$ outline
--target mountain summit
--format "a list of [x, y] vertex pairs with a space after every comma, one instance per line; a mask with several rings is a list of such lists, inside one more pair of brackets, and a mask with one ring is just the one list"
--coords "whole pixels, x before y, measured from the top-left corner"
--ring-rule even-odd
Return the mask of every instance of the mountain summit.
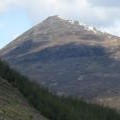
[[111, 34], [104, 33], [91, 26], [88, 26], [83, 23], [79, 23], [79, 21], [74, 21], [65, 19], [57, 15], [49, 17], [41, 23], [36, 25], [37, 26], [32, 27], [31, 29], [20, 36], [21, 38], [22, 36], [22, 41], [18, 36], [17, 40], [14, 41], [14, 44], [20, 43], [25, 41], [29, 41], [27, 40], [32, 37], [35, 42], [36, 38], [37, 40], [41, 41], [41, 38], [37, 39], [38, 36], [42, 34], [42, 35], [46, 35], [49, 36], [49, 40], [50, 40], [50, 36], [63, 35], [66, 33], [76, 35], [78, 32], [78, 35], [80, 35], [84, 36], [84, 34], [88, 34], [89, 32], [89, 34], [96, 33], [97, 35], [101, 35], [105, 36], [106, 34], [110, 37], [109, 35]]
[[[71, 42], [75, 42], [79, 40], [93, 40], [95, 41], [100, 40], [98, 41], [102, 40], [102, 41], [106, 39], [115, 39], [116, 37], [107, 33], [104, 33], [91, 26], [88, 26], [82, 23], [79, 23], [79, 21], [74, 21], [65, 19], [57, 15], [49, 17], [41, 23], [36, 25], [16, 39], [4, 48], [1, 52], [2, 53], [6, 52], [12, 49], [25, 42], [25, 43], [29, 41], [29, 43], [32, 42], [37, 42], [41, 43], [52, 42], [53, 44], [53, 41], [59, 44], [59, 42], [60, 40], [66, 38], [70, 40], [68, 40], [63, 41], [68, 43]], [[70, 35], [70, 39], [69, 38]]]
[[96, 100], [105, 103], [109, 104], [115, 107], [120, 108], [119, 99], [120, 101], [120, 67], [119, 69], [120, 61], [120, 38], [116, 36], [106, 33], [100, 31], [93, 27], [84, 24], [77, 21], [73, 21], [67, 20], [58, 16], [51, 16], [39, 24], [35, 26], [20, 36], [0, 51], [0, 56], [8, 62], [12, 67], [17, 69], [23, 74], [28, 76], [31, 80], [35, 80], [36, 82], [49, 88], [53, 92], [59, 95], [69, 95], [81, 97], [88, 100]]

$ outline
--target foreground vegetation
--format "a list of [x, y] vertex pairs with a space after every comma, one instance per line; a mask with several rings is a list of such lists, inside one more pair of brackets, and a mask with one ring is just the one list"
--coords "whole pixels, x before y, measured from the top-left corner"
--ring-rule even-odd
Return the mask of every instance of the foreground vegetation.
[[19, 89], [19, 90], [29, 102], [29, 103], [37, 109], [43, 115], [51, 120], [120, 120], [120, 116], [116, 111], [109, 108], [100, 106], [101, 105], [90, 104], [85, 102], [81, 100], [75, 99], [69, 97], [67, 98], [63, 97], [59, 97], [52, 94], [45, 89], [41, 87], [35, 83], [29, 81], [29, 79], [24, 76], [23, 76], [14, 70], [9, 67], [5, 62], [1, 61], [0, 62], [0, 76], [5, 79], [9, 82], [15, 87]]
[[28, 104], [28, 103], [23, 97], [17, 89], [13, 87], [5, 80], [1, 78], [0, 79], [0, 120], [47, 120], [38, 113], [40, 112], [38, 112], [32, 107]]
[[10, 85], [10, 83], [8, 83], [4, 78], [3, 80], [0, 76], [0, 120], [48, 120], [46, 119], [42, 116], [39, 113], [39, 112], [29, 105], [27, 101], [26, 101], [18, 90]]

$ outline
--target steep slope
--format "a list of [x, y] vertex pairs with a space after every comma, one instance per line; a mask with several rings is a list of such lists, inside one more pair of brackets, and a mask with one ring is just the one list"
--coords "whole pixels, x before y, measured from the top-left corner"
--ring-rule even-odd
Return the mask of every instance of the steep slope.
[[115, 107], [120, 108], [120, 102], [115, 103], [116, 97], [118, 101], [120, 98], [120, 67], [119, 69], [120, 61], [119, 63], [120, 57], [120, 38], [116, 36], [106, 33], [101, 32], [92, 27], [79, 23], [76, 21], [72, 22], [59, 17], [60, 16], [53, 16], [46, 19], [46, 20], [30, 29], [30, 30], [26, 32], [4, 48], [0, 52], [0, 56], [7, 61], [8, 61], [11, 66], [19, 70], [23, 74], [28, 76], [32, 79], [36, 80], [38, 83], [48, 87], [51, 91], [55, 92], [59, 95], [69, 95], [82, 97], [86, 99], [96, 100], [102, 102], [106, 101], [107, 104], [110, 103], [110, 105]]
[[18, 90], [14, 88], [5, 80], [0, 77], [0, 120], [48, 120], [46, 119], [40, 115], [37, 111], [30, 106], [22, 96]]

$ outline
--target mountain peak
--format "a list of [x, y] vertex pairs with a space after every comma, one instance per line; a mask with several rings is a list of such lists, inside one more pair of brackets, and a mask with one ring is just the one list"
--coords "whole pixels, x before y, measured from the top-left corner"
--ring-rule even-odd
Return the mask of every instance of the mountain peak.
[[[5, 49], [11, 48], [15, 48], [20, 44], [21, 44], [26, 41], [26, 42], [30, 40], [35, 41], [33, 42], [49, 41], [49, 42], [55, 39], [57, 39], [57, 40], [61, 38], [61, 36], [67, 37], [68, 38], [70, 36], [76, 36], [76, 38], [85, 39], [86, 41], [86, 39], [90, 40], [93, 39], [97, 41], [100, 40], [108, 39], [109, 35], [111, 37], [111, 35], [106, 34], [100, 31], [99, 31], [95, 28], [91, 26], [89, 26], [85, 24], [78, 21], [70, 20], [65, 18], [58, 15], [54, 15], [49, 17], [39, 24], [36, 25], [26, 32], [20, 36], [15, 40], [4, 48]], [[75, 42], [76, 39], [73, 41]], [[71, 37], [70, 39], [72, 39]]]
[[52, 22], [50, 23], [57, 22], [63, 22], [67, 24], [78, 25], [86, 25], [82, 23], [78, 23], [80, 22], [76, 20], [74, 21], [75, 20], [70, 20], [65, 18], [58, 15], [53, 15], [55, 16], [51, 16], [44, 20], [43, 22]]
[[57, 19], [62, 20], [67, 20], [67, 19], [62, 17], [58, 15], [53, 15], [55, 16], [49, 16], [46, 20], [55, 19], [59, 20]]
[[53, 24], [56, 23], [62, 23], [60, 22], [64, 23], [67, 23], [71, 21], [69, 20], [68, 20], [58, 15], [53, 15], [55, 16], [51, 16], [44, 20], [43, 23]]
[[99, 32], [95, 27], [87, 25], [83, 23], [78, 21], [79, 20], [70, 20], [65, 18], [58, 15], [53, 15], [55, 16], [51, 16], [47, 18], [47, 19], [43, 21], [43, 25], [47, 25], [60, 26], [58, 28], [59, 30], [61, 26], [62, 27], [66, 29], [67, 27], [69, 31], [71, 29], [76, 31], [77, 28], [77, 31], [81, 31], [81, 27], [83, 30], [94, 32], [95, 34]]

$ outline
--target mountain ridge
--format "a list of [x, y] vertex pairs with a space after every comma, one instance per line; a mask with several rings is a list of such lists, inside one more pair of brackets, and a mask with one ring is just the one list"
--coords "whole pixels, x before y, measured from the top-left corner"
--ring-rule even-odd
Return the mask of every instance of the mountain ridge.
[[[79, 21], [74, 21], [65, 19], [57, 15], [53, 16], [51, 16], [46, 19], [42, 22], [36, 25], [26, 32], [24, 33], [20, 36], [14, 40], [14, 44], [16, 44], [17, 41], [19, 45], [20, 42], [24, 42], [27, 38], [28, 41], [30, 33], [33, 37], [35, 40], [36, 35], [35, 37], [36, 34], [40, 34], [38, 31], [41, 29], [42, 29], [42, 27], [46, 30], [48, 28], [50, 28], [53, 30], [50, 31], [55, 30], [56, 30], [54, 27], [52, 28], [51, 27], [51, 26], [56, 26], [57, 28], [59, 30], [60, 30], [58, 33], [61, 31], [63, 34], [67, 31], [68, 33], [68, 31], [70, 32], [74, 32], [72, 33], [73, 35], [75, 31], [80, 31], [80, 27], [81, 28], [87, 31], [94, 32], [98, 32], [100, 34], [108, 35], [108, 37], [117, 37], [114, 35], [112, 35], [105, 32], [102, 32], [96, 29], [95, 27], [89, 26], [83, 23], [79, 23]], [[59, 27], [59, 25], [57, 25], [57, 26], [54, 24], [59, 24], [63, 26], [61, 27], [66, 27], [67, 29], [62, 28], [65, 30], [63, 32]], [[24, 34], [28, 34], [28, 39], [27, 36], [25, 37], [24, 38]], [[11, 43], [6, 46], [5, 48], [13, 43], [12, 41]], [[44, 33], [43, 29], [41, 33], [41, 34], [43, 34], [44, 34]], [[19, 40], [19, 37], [23, 37], [23, 38]], [[49, 35], [49, 30], [51, 29], [48, 29], [48, 33]], [[47, 28], [44, 28], [46, 27], [47, 25]], [[36, 33], [37, 30], [38, 33]], [[85, 32], [84, 30], [83, 32]], [[53, 32], [52, 34], [54, 34]], [[65, 25], [67, 26], [64, 26]]]

